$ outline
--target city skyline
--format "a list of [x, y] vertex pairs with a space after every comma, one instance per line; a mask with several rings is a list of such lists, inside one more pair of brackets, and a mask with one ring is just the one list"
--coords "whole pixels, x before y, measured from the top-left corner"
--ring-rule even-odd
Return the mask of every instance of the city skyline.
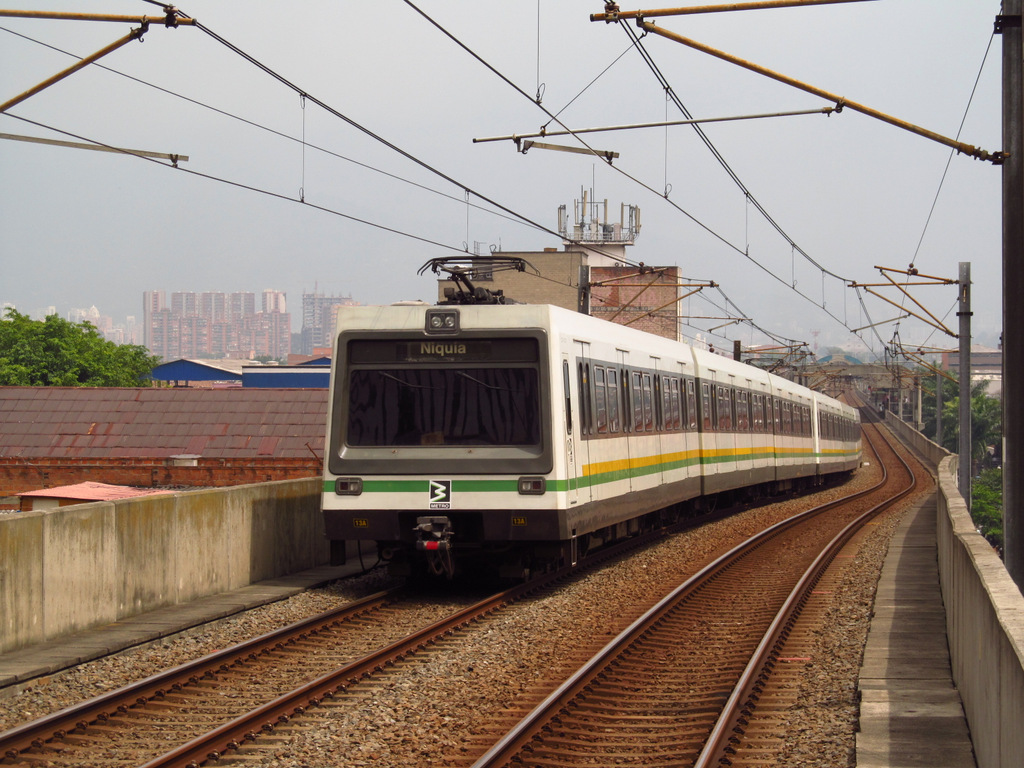
[[[358, 304], [350, 295], [330, 295], [319, 292], [302, 292], [302, 312], [297, 313], [298, 329], [292, 326], [293, 313], [288, 312], [287, 292], [266, 288], [260, 291], [206, 291], [158, 289], [143, 291], [141, 313], [119, 317], [103, 313], [98, 306], [62, 308], [54, 304], [28, 309], [0, 299], [0, 312], [10, 308], [39, 322], [52, 314], [74, 323], [88, 322], [108, 340], [120, 344], [134, 344], [147, 347], [153, 353], [165, 359], [184, 357], [270, 357], [283, 360], [291, 353], [312, 355], [315, 350], [329, 345], [338, 306]], [[269, 327], [248, 329], [250, 343], [245, 350], [238, 343], [239, 328], [224, 327], [245, 318], [264, 314], [281, 316]], [[153, 329], [148, 315], [154, 311], [166, 313], [165, 324], [176, 314], [176, 329], [168, 334], [166, 327], [159, 344], [149, 337]], [[182, 345], [182, 321], [188, 317], [203, 319], [211, 326], [203, 328], [202, 323], [186, 322], [185, 337], [192, 339]], [[275, 343], [252, 343], [253, 331], [278, 338]], [[213, 330], [213, 325], [219, 325], [219, 343], [212, 338], [206, 339]], [[165, 335], [177, 336], [170, 349]], [[257, 312], [257, 296], [260, 308]]]

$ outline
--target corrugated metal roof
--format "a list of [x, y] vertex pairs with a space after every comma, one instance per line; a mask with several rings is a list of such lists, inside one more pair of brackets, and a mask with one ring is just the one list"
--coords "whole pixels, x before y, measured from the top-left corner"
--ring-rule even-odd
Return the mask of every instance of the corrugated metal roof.
[[248, 365], [251, 361], [230, 359], [210, 360], [188, 359], [183, 358], [159, 364], [153, 371], [152, 378], [159, 381], [241, 381], [243, 365]]
[[195, 454], [205, 458], [309, 458], [312, 450], [319, 458], [323, 456], [328, 391], [324, 389], [207, 389], [0, 387], [0, 457], [137, 458], [162, 458], [183, 454]]

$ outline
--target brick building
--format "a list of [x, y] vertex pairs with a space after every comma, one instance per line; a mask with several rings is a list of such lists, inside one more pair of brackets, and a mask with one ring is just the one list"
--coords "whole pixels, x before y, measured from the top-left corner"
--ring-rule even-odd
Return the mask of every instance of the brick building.
[[21, 492], [91, 481], [140, 487], [212, 487], [314, 476], [321, 473], [328, 393], [326, 389], [244, 389], [0, 387], [0, 497], [10, 497]]
[[[487, 256], [477, 259], [479, 266], [470, 277], [473, 283], [491, 290], [501, 290], [506, 297], [519, 302], [549, 304], [585, 313], [675, 340], [679, 340], [680, 312], [680, 272], [678, 267], [636, 267], [626, 263], [626, 247], [632, 245], [639, 234], [639, 209], [634, 206], [621, 206], [619, 222], [610, 222], [607, 203], [588, 202], [586, 196], [574, 206], [574, 216], [571, 224], [565, 205], [559, 209], [559, 231], [564, 236], [563, 251], [550, 247], [541, 252], [497, 252], [496, 256], [524, 259], [530, 266], [526, 271], [490, 271]], [[446, 288], [455, 288], [453, 281], [439, 279], [438, 298], [443, 299]]]

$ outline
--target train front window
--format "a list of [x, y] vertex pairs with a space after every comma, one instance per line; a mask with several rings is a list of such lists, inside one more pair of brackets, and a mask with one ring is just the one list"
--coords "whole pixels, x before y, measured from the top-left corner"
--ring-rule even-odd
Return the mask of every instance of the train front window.
[[425, 367], [351, 370], [349, 379], [347, 444], [358, 447], [460, 446], [538, 446], [541, 441], [541, 400], [538, 371], [531, 367], [483, 368]]

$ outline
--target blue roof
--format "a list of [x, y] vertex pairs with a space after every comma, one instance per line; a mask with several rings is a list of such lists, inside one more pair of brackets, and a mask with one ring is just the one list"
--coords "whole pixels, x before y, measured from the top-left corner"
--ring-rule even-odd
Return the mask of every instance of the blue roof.
[[306, 366], [298, 365], [296, 366], [246, 366], [243, 370], [242, 380], [244, 388], [329, 388], [330, 368], [322, 365]]
[[207, 361], [191, 359], [180, 359], [157, 365], [152, 374], [152, 379], [161, 381], [242, 381], [241, 361]]
[[853, 365], [863, 365], [862, 361], [847, 354], [841, 354], [837, 355], [829, 355], [819, 358], [817, 362], [820, 363], [843, 363]]

